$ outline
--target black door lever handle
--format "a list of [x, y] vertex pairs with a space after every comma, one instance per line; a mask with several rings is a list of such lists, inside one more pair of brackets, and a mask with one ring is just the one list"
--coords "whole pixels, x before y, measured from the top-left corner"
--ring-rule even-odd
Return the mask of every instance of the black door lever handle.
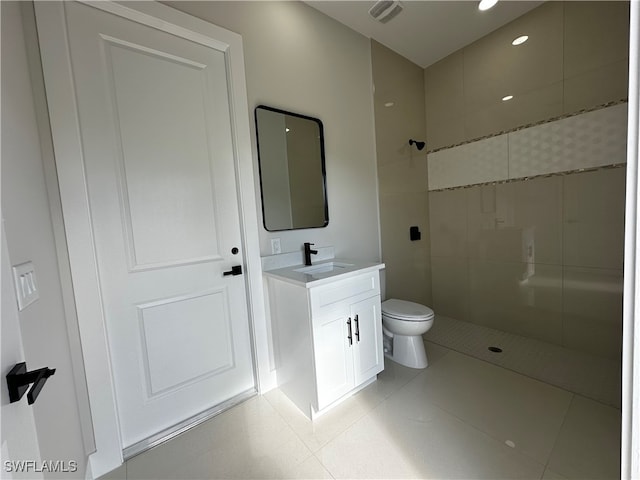
[[242, 266], [240, 265], [234, 265], [231, 270], [223, 272], [223, 276], [233, 275], [234, 276], [240, 275], [243, 273], [242, 270]]
[[[18, 402], [27, 391], [28, 403], [30, 405], [34, 403], [48, 378], [55, 374], [56, 369], [43, 368], [28, 372], [25, 361], [15, 365], [7, 375], [6, 378], [8, 386], [10, 403]], [[29, 388], [32, 383], [33, 385]]]

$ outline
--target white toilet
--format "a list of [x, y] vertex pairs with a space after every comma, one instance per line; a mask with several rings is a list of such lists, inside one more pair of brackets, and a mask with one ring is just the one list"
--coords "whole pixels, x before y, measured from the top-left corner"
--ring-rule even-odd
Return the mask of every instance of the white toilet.
[[428, 364], [422, 335], [430, 329], [434, 320], [434, 312], [431, 308], [417, 303], [395, 299], [388, 299], [382, 303], [382, 314], [384, 349], [385, 356], [398, 363], [413, 368], [426, 368]]

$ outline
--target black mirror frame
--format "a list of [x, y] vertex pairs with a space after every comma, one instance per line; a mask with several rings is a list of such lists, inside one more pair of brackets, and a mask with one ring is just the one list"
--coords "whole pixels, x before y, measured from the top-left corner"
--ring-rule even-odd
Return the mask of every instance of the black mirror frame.
[[[298, 230], [317, 228], [325, 228], [329, 223], [329, 214], [326, 181], [326, 167], [323, 123], [320, 119], [260, 104], [254, 108], [254, 114], [256, 133], [256, 141], [258, 157], [258, 162], [260, 182], [260, 189], [261, 205], [263, 225], [266, 231], [271, 232]], [[306, 227], [297, 227], [281, 229], [269, 229], [266, 224], [264, 195], [262, 163], [260, 156], [260, 150], [258, 118], [258, 109], [260, 109], [313, 121], [317, 123], [319, 128], [320, 138], [321, 171], [322, 173], [322, 188], [324, 199], [324, 216], [325, 220], [323, 225], [319, 225]]]

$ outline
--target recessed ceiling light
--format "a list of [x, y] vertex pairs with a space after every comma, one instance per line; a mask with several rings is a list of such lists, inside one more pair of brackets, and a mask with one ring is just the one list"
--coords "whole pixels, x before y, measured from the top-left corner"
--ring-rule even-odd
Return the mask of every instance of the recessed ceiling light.
[[498, 0], [481, 0], [478, 5], [478, 9], [482, 11], [485, 11], [491, 8], [497, 4]]
[[512, 41], [512, 45], [516, 46], [525, 43], [528, 39], [529, 38], [527, 35], [523, 35], [518, 37]]
[[514, 98], [513, 95], [507, 95], [502, 98], [502, 101], [508, 101]]
[[394, 102], [387, 102], [383, 105], [386, 107], [390, 107], [394, 106]]
[[285, 130], [287, 132], [291, 131], [290, 130], [290, 128], [286, 127]]

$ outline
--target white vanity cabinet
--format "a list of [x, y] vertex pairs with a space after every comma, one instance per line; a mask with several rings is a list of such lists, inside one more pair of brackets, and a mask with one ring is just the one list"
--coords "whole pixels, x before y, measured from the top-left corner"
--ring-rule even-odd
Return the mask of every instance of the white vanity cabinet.
[[380, 312], [380, 296], [378, 295], [352, 304], [347, 303], [340, 308], [331, 313], [312, 318], [314, 355], [317, 395], [317, 408], [321, 410], [368, 380], [376, 376], [383, 368], [382, 334]]
[[379, 273], [380, 263], [374, 267], [331, 278], [324, 281], [292, 282], [275, 275], [267, 275], [271, 318], [274, 336], [275, 356], [279, 388], [310, 418], [314, 418], [328, 407], [376, 379], [376, 375], [384, 369]]

